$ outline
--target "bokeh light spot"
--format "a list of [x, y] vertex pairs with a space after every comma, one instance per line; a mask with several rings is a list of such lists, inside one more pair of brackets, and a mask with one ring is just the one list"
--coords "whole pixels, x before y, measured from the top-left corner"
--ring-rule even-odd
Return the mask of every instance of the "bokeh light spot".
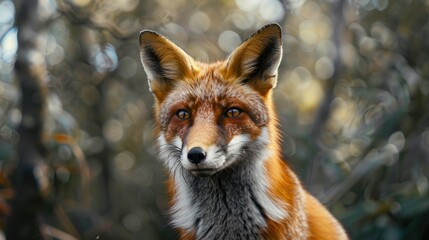
[[323, 58], [318, 59], [315, 64], [315, 72], [318, 78], [322, 79], [323, 80], [328, 79], [332, 77], [334, 73], [334, 64], [332, 60], [330, 58], [326, 57], [321, 57]]
[[116, 53], [115, 49], [112, 45], [108, 44], [107, 45], [101, 48], [97, 46], [95, 49], [95, 51], [92, 56], [92, 64], [96, 67], [97, 71], [102, 72], [109, 71], [113, 71], [116, 67], [118, 63], [118, 57]]
[[122, 223], [127, 230], [131, 232], [136, 232], [140, 230], [142, 226], [142, 224], [141, 220], [136, 214], [130, 213], [123, 218]]
[[17, 30], [18, 29], [14, 28], [7, 32], [0, 43], [0, 47], [1, 53], [0, 51], [1, 58], [4, 62], [9, 63], [13, 63], [18, 48], [17, 35]]
[[119, 142], [122, 138], [124, 133], [122, 125], [118, 120], [114, 119], [110, 119], [104, 124], [103, 129], [103, 136], [109, 141], [114, 143]]
[[254, 11], [260, 6], [261, 2], [260, 0], [235, 0], [236, 5], [242, 10], [248, 12], [252, 12]]
[[362, 55], [370, 57], [374, 52], [376, 48], [376, 44], [377, 44], [375, 40], [369, 37], [364, 37], [360, 40], [359, 45], [359, 49]]
[[241, 38], [240, 37], [236, 32], [230, 31], [225, 31], [221, 33], [218, 39], [218, 44], [220, 48], [224, 51], [229, 53], [233, 51], [241, 42]]
[[71, 160], [71, 159], [73, 155], [71, 150], [69, 146], [67, 145], [61, 145], [58, 150], [58, 155], [60, 159], [64, 161], [68, 161]]
[[400, 131], [398, 131], [394, 133], [389, 137], [388, 143], [391, 144], [392, 144], [400, 151], [402, 150], [405, 144], [405, 138], [404, 134]]
[[188, 23], [190, 30], [196, 33], [202, 33], [208, 30], [209, 30], [210, 26], [211, 26], [211, 22], [210, 18], [206, 13], [201, 11], [196, 11], [198, 12], [194, 12], [189, 19]]
[[58, 167], [55, 172], [56, 177], [62, 182], [65, 183], [69, 181], [70, 179], [70, 171], [65, 167]]
[[238, 11], [230, 15], [233, 23], [236, 27], [240, 29], [245, 30], [252, 28], [255, 24], [256, 23], [256, 19], [253, 15]]
[[55, 46], [54, 50], [51, 54], [47, 55], [47, 62], [51, 65], [55, 65], [61, 63], [63, 60], [65, 55], [65, 51], [64, 51], [63, 47], [57, 44], [53, 45]]
[[15, 12], [15, 8], [13, 2], [11, 1], [2, 1], [0, 4], [0, 23], [1, 25], [9, 23], [13, 23], [14, 19]]
[[299, 26], [299, 36], [302, 41], [306, 44], [311, 45], [315, 45], [318, 41], [318, 39], [313, 27], [314, 27], [313, 23], [310, 21], [303, 21]]
[[263, 1], [259, 10], [259, 12], [263, 18], [269, 21], [277, 21], [281, 20], [284, 14], [284, 9], [282, 5], [279, 1], [275, 0], [266, 0], [264, 1]]
[[114, 162], [117, 168], [121, 170], [126, 171], [132, 168], [135, 164], [135, 157], [133, 153], [128, 151], [125, 151], [121, 152], [114, 157]]

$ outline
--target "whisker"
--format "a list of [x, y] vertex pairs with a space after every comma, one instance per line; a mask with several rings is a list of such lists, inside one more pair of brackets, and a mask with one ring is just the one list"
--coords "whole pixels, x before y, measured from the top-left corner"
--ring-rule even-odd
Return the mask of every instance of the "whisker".
[[173, 168], [170, 172], [172, 171], [174, 175], [174, 178], [176, 178], [176, 173], [177, 175], [178, 170], [180, 170], [180, 164], [181, 164], [179, 160], [180, 159], [176, 159], [173, 164]]
[[185, 177], [184, 170], [183, 168], [180, 168], [180, 170], [182, 177], [186, 184], [188, 184], [187, 178]]
[[215, 184], [212, 177], [210, 177], [210, 182], [211, 182], [213, 187], [215, 187]]

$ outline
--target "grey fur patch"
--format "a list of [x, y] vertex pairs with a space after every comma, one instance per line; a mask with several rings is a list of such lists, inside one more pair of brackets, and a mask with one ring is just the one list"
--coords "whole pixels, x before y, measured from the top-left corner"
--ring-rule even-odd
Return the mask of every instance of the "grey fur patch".
[[266, 215], [261, 203], [259, 203], [255, 194], [254, 186], [257, 185], [254, 172], [258, 170], [252, 162], [261, 160], [254, 159], [262, 146], [258, 146], [258, 142], [250, 142], [244, 146], [238, 163], [210, 177], [204, 178], [195, 177], [187, 171], [183, 171], [183, 177], [188, 184], [192, 205], [195, 210], [195, 219], [194, 228], [196, 232], [197, 239], [261, 239], [261, 231], [266, 225], [265, 219]]

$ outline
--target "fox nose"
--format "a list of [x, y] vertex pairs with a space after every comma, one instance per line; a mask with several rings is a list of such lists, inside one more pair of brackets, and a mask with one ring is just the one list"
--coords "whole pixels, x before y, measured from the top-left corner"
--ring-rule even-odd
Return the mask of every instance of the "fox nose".
[[205, 160], [206, 156], [206, 154], [202, 148], [198, 147], [192, 147], [194, 148], [190, 149], [187, 155], [188, 159], [191, 163], [197, 164], [200, 163]]

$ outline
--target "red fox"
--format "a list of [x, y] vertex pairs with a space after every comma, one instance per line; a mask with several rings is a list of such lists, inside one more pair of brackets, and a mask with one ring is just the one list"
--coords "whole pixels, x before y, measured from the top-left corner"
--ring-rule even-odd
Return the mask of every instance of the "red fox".
[[171, 198], [172, 223], [178, 230], [181, 239], [330, 239], [347, 239], [347, 235], [338, 221], [312, 196], [304, 190], [299, 180], [282, 158], [278, 123], [272, 97], [272, 90], [276, 85], [278, 68], [282, 57], [282, 35], [280, 25], [271, 24], [262, 28], [236, 48], [226, 60], [210, 64], [198, 62], [169, 40], [156, 32], [145, 30], [140, 33], [140, 51], [142, 64], [147, 75], [150, 89], [155, 99], [154, 110], [159, 157], [165, 164], [169, 172], [168, 188]]

